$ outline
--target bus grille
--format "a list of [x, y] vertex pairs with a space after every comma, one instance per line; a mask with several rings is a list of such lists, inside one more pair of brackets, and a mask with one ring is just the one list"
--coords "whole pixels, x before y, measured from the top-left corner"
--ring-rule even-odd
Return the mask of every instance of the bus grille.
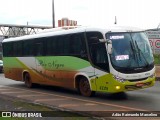
[[142, 81], [148, 79], [148, 77], [145, 78], [137, 79], [128, 80], [128, 81], [133, 82]]

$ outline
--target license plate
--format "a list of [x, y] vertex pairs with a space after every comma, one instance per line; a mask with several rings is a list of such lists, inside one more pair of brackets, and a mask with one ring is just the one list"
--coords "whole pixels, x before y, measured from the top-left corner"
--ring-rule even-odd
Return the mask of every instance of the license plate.
[[137, 83], [136, 85], [137, 87], [141, 87], [144, 86], [144, 83]]

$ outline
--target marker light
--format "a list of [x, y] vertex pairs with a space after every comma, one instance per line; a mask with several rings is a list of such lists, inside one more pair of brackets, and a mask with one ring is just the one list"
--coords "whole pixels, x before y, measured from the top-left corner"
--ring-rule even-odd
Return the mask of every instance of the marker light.
[[118, 81], [123, 83], [124, 82], [127, 80], [120, 77], [113, 75], [113, 78]]
[[122, 87], [119, 86], [114, 87], [118, 90]]

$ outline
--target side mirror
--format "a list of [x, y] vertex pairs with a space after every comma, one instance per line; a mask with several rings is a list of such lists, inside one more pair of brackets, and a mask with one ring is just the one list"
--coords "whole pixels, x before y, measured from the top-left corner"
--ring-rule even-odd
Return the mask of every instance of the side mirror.
[[102, 42], [106, 42], [108, 41], [104, 39], [100, 39], [97, 37], [92, 37], [90, 38], [93, 42], [94, 43]]
[[107, 42], [107, 48], [108, 54], [112, 54], [112, 42], [113, 41], [109, 40]]
[[102, 42], [106, 43], [108, 41], [104, 39], [99, 39], [100, 42]]

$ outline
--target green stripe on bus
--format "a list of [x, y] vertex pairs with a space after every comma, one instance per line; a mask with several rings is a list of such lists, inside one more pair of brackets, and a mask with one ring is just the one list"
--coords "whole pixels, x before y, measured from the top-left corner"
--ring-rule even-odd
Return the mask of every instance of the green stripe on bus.
[[57, 70], [55, 69], [64, 70], [78, 70], [91, 66], [91, 64], [87, 61], [79, 58], [68, 56], [50, 56], [48, 57], [36, 57], [36, 58], [41, 66], [45, 69], [52, 70]]

